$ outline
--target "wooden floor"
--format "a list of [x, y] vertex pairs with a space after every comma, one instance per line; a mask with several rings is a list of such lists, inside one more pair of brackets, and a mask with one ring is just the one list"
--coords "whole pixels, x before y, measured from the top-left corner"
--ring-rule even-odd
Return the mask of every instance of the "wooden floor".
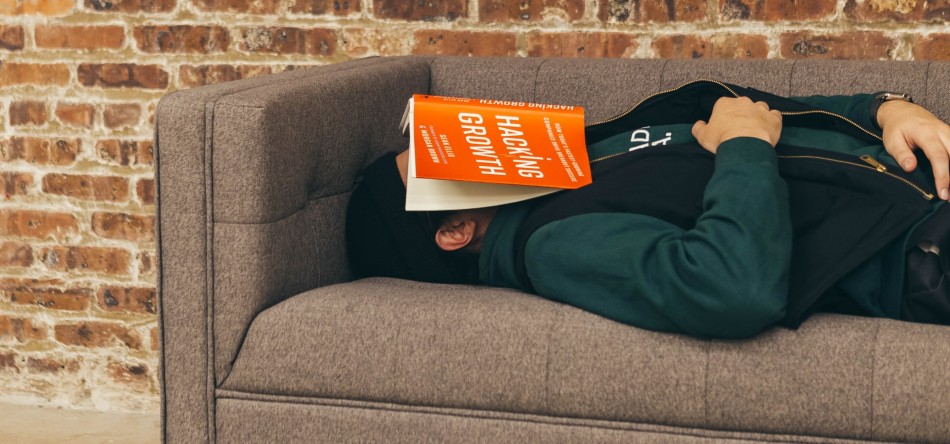
[[5, 404], [0, 403], [0, 443], [9, 444], [58, 444], [62, 443], [79, 444], [129, 443], [156, 444], [160, 442], [160, 419], [158, 414], [145, 414], [84, 411]]

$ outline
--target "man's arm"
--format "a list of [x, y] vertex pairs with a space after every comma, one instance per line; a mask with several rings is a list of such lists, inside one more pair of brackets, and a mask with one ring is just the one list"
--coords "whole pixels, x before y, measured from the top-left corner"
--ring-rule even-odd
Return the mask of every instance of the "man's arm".
[[703, 147], [716, 155], [714, 172], [704, 192], [703, 212], [693, 229], [685, 230], [655, 218], [633, 214], [592, 214], [572, 217], [543, 226], [528, 241], [525, 256], [526, 271], [539, 295], [574, 305], [616, 320], [654, 330], [682, 332], [705, 337], [747, 337], [783, 318], [786, 304], [787, 276], [791, 253], [791, 230], [786, 183], [779, 177], [774, 149], [781, 131], [781, 115], [762, 102], [754, 103], [747, 98], [717, 100], [709, 122], [697, 121], [692, 132]]
[[685, 230], [664, 221], [643, 215], [616, 213], [576, 216], [543, 226], [527, 242], [525, 261], [528, 276], [539, 295], [558, 300], [621, 322], [653, 330], [686, 333], [694, 336], [732, 338], [749, 337], [782, 319], [786, 305], [788, 272], [791, 252], [791, 227], [785, 183], [778, 175], [776, 154], [770, 144], [757, 138], [742, 137], [729, 140], [718, 146], [714, 173], [707, 186], [703, 201], [704, 211], [693, 229]]
[[871, 116], [870, 110], [873, 99], [872, 94], [859, 94], [852, 96], [824, 96], [794, 97], [793, 99], [846, 117], [858, 124], [882, 137], [885, 149], [901, 166], [905, 171], [910, 172], [917, 168], [917, 160], [913, 153], [913, 149], [921, 149], [931, 163], [936, 188], [941, 199], [950, 201], [950, 126], [919, 105], [902, 101], [889, 101], [882, 104], [878, 109], [876, 116]]

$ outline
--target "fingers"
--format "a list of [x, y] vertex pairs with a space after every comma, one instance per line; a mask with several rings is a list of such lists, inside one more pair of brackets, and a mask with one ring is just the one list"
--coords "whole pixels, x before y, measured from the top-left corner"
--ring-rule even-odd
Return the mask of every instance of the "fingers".
[[903, 136], [899, 133], [894, 132], [885, 135], [886, 139], [884, 143], [886, 150], [898, 163], [906, 172], [912, 172], [917, 166], [917, 160], [913, 153], [911, 148]]
[[778, 119], [779, 122], [781, 122], [783, 117], [780, 111], [778, 110], [772, 110], [768, 112]]
[[706, 134], [707, 124], [705, 121], [699, 120], [693, 126], [691, 131], [693, 136], [702, 147], [711, 153], [716, 154], [718, 144], [711, 144], [707, 139]]
[[[945, 130], [939, 134], [939, 138], [948, 157], [950, 157], [950, 129], [945, 128]], [[946, 200], [950, 200], [950, 189], [948, 189], [948, 184], [945, 180], [943, 188], [938, 186], [938, 194], [942, 199]], [[945, 169], [944, 168], [945, 174], [947, 169], [949, 161], [944, 163]]]
[[950, 194], [948, 190], [950, 187], [950, 151], [937, 134], [930, 135], [932, 136], [922, 138], [918, 143], [919, 147], [926, 155], [932, 164], [936, 188], [941, 199], [947, 200]]
[[702, 120], [698, 120], [700, 121], [695, 122], [694, 126], [693, 126], [691, 131], [693, 136], [698, 139], [699, 139], [701, 134], [705, 129], [706, 125], [707, 125], [705, 121]]

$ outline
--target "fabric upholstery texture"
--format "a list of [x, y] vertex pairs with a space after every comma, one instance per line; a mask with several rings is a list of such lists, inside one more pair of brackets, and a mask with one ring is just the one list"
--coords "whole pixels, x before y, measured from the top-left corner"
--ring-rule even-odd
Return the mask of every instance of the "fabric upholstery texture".
[[[379, 278], [349, 283], [342, 230], [346, 204], [359, 170], [383, 152], [405, 148], [397, 124], [410, 93], [427, 93], [585, 105], [588, 123], [612, 117], [648, 95], [695, 78], [715, 78], [784, 95], [841, 94], [889, 89], [908, 92], [940, 117], [950, 118], [950, 63], [917, 62], [617, 60], [423, 57], [365, 59], [177, 92], [163, 98], [156, 111], [156, 133], [162, 357], [163, 435], [166, 442], [296, 441], [324, 440], [461, 441], [599, 441], [692, 442], [728, 439], [799, 441], [838, 439], [944, 442], [950, 437], [950, 328], [831, 315], [818, 316], [796, 331], [774, 329], [748, 341], [704, 341], [640, 330], [519, 292], [481, 287], [439, 286]], [[468, 413], [422, 412], [419, 408], [460, 410]], [[401, 406], [383, 410], [359, 402]]]
[[500, 412], [398, 405], [382, 403], [278, 397], [247, 396], [226, 392], [219, 392], [219, 442], [226, 443], [267, 442], [298, 443], [380, 442], [393, 443], [434, 443], [457, 442], [488, 443], [648, 443], [666, 444], [780, 442], [839, 444], [862, 442], [854, 440], [796, 435], [780, 435], [665, 426], [652, 424], [551, 417]]

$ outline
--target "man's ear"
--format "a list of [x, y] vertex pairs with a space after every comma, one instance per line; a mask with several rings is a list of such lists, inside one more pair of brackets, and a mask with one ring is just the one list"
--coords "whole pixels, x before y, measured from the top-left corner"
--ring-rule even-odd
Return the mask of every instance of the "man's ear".
[[435, 234], [435, 242], [443, 251], [455, 251], [465, 247], [471, 243], [475, 236], [476, 224], [474, 220], [457, 217], [450, 217], [438, 228]]

